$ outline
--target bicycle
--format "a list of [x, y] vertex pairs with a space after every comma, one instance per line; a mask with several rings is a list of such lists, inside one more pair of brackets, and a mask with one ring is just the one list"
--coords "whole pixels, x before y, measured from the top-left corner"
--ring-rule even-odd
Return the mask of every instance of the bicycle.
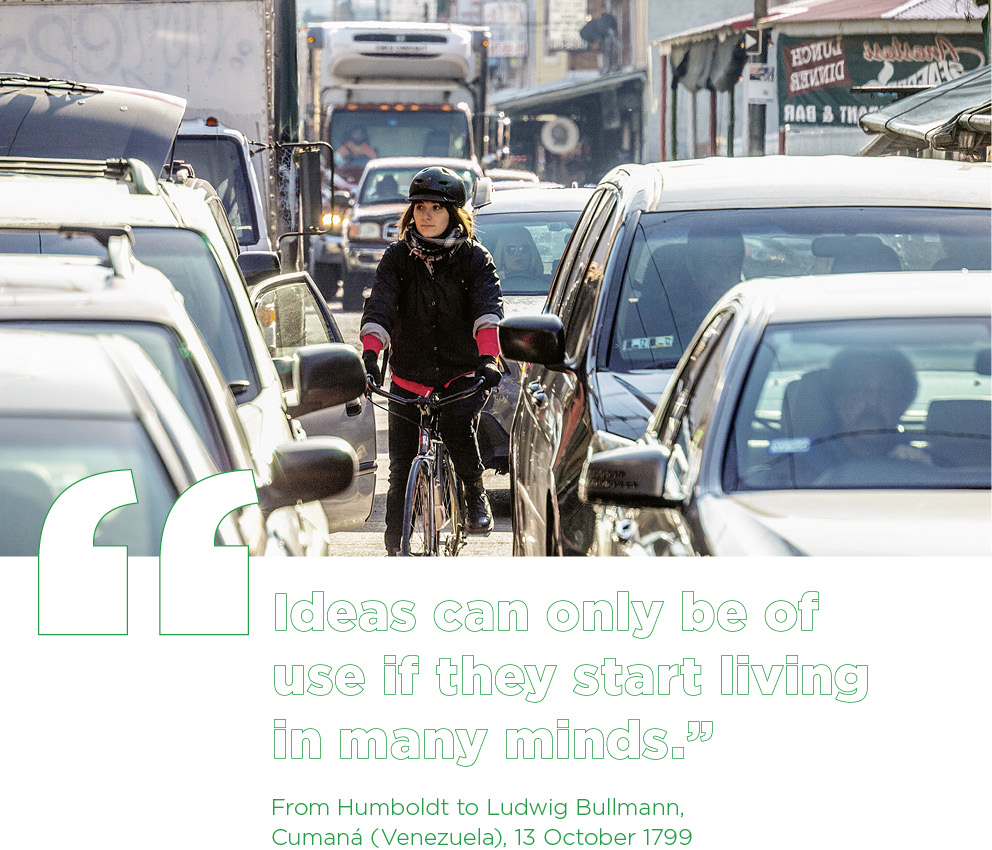
[[439, 427], [440, 410], [445, 406], [473, 395], [484, 387], [484, 381], [478, 380], [470, 387], [441, 399], [436, 392], [426, 397], [406, 398], [386, 391], [368, 379], [366, 396], [374, 394], [418, 409], [420, 416], [419, 449], [410, 469], [405, 495], [403, 529], [400, 548], [401, 556], [455, 556], [466, 543], [466, 532], [462, 506], [463, 486], [454, 469], [450, 455], [440, 436]]

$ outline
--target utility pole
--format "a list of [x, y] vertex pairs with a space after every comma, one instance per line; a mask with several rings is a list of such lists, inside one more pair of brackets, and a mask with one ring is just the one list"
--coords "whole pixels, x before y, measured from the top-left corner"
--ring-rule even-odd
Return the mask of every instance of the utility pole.
[[[748, 150], [750, 156], [763, 156], [765, 152], [766, 114], [766, 105], [762, 103], [748, 103], [749, 141]], [[754, 0], [754, 18], [755, 26], [759, 25], [758, 21], [768, 15], [768, 0]], [[762, 38], [761, 45], [761, 52], [755, 59], [764, 65], [768, 60], [768, 38]]]

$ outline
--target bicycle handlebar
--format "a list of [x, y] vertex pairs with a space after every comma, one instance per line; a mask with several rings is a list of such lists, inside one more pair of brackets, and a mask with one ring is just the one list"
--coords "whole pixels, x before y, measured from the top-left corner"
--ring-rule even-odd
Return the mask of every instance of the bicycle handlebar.
[[446, 397], [438, 397], [437, 391], [432, 392], [430, 396], [417, 396], [413, 398], [408, 398], [391, 393], [374, 384], [368, 375], [366, 381], [366, 395], [370, 397], [373, 393], [401, 403], [420, 407], [439, 408], [473, 395], [485, 386], [485, 381], [481, 378], [476, 380], [472, 386]]

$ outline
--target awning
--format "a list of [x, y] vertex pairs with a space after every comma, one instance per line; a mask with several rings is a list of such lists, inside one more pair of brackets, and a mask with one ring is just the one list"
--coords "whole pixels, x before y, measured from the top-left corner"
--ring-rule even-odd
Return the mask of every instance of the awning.
[[[896, 101], [875, 112], [861, 116], [859, 123], [864, 131], [871, 134], [879, 134], [886, 140], [893, 140], [905, 146], [943, 150], [957, 150], [989, 143], [990, 127], [990, 110], [992, 106], [992, 67], [986, 65], [946, 83]], [[861, 154], [878, 154], [883, 147], [891, 147], [891, 141], [885, 142], [879, 139], [871, 142]], [[962, 139], [962, 134], [971, 134]]]
[[585, 80], [563, 80], [544, 86], [528, 89], [503, 90], [491, 96], [490, 101], [495, 108], [513, 113], [551, 111], [563, 102], [619, 88], [626, 83], [636, 81], [644, 83], [647, 77], [645, 70], [638, 70], [604, 75]]

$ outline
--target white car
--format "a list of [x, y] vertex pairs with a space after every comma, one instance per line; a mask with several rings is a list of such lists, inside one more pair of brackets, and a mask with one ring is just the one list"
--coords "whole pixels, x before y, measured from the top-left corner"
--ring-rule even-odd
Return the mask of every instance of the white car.
[[[321, 419], [331, 407], [316, 394], [302, 404], [283, 386], [236, 261], [238, 244], [217, 195], [207, 185], [187, 186], [157, 180], [146, 165], [136, 160], [95, 163], [87, 161], [38, 161], [0, 158], [0, 252], [45, 253], [66, 250], [47, 230], [66, 225], [81, 235], [75, 241], [78, 252], [93, 252], [94, 239], [85, 233], [99, 234], [109, 228], [129, 227], [137, 259], [161, 271], [184, 297], [185, 306], [211, 351], [235, 397], [238, 412], [258, 468], [267, 467], [277, 446], [313, 434], [333, 435], [334, 422]], [[346, 527], [353, 527], [353, 513], [362, 521], [370, 514], [375, 472], [375, 450], [359, 459], [359, 473], [350, 490], [356, 503], [346, 516]], [[318, 553], [329, 530], [335, 530], [319, 501], [306, 501], [308, 549]], [[289, 292], [287, 325], [292, 325], [298, 312], [298, 299]], [[303, 346], [298, 353], [303, 359], [322, 358], [320, 346]], [[324, 372], [328, 391], [333, 389], [333, 372]], [[60, 167], [60, 176], [51, 176], [52, 163]], [[343, 418], [345, 405], [334, 404]], [[267, 320], [283, 323], [277, 315]], [[356, 369], [362, 369], [356, 352]]]
[[992, 495], [990, 491], [992, 402], [990, 300], [992, 277], [988, 272], [909, 272], [753, 280], [736, 286], [717, 303], [688, 347], [639, 441], [590, 455], [579, 483], [580, 498], [598, 507], [593, 555], [647, 555], [988, 556], [992, 551]]
[[[326, 555], [326, 538], [311, 536], [307, 519], [297, 499], [309, 500], [344, 491], [354, 479], [355, 454], [344, 440], [329, 438], [288, 441], [276, 447], [268, 464], [253, 458], [231, 391], [182, 303], [183, 299], [161, 272], [137, 262], [130, 251], [125, 229], [114, 234], [106, 230], [107, 258], [59, 253], [0, 255], [0, 331], [15, 329], [38, 331], [38, 337], [24, 337], [36, 344], [44, 331], [103, 337], [127, 338], [147, 356], [183, 410], [202, 447], [176, 449], [187, 467], [205, 452], [217, 471], [252, 470], [257, 484], [261, 513], [253, 531], [247, 511], [242, 513], [240, 527], [252, 555]], [[61, 463], [55, 453], [47, 453], [48, 465], [39, 457], [8, 458], [0, 467], [0, 489], [16, 488], [16, 482], [26, 476], [47, 482], [48, 504], [71, 482], [72, 463]], [[68, 348], [60, 344], [43, 354], [49, 360]], [[70, 234], [47, 234], [54, 239], [77, 240]], [[284, 473], [295, 469], [292, 481]]]

